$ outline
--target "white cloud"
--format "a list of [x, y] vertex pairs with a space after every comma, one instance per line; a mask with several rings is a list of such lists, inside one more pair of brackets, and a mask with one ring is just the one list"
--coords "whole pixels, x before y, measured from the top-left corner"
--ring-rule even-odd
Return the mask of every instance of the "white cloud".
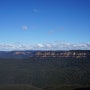
[[41, 44], [43, 43], [39, 44], [41, 43], [37, 44], [26, 44], [18, 43], [6, 44], [0, 43], [0, 50], [81, 50], [79, 49], [84, 50], [90, 50], [90, 43], [76, 44], [71, 43], [67, 43], [63, 42], [65, 43], [59, 42], [58, 43], [56, 42], [52, 43], [47, 43]]
[[58, 28], [56, 28], [52, 30], [50, 30], [49, 29], [48, 34], [51, 34], [49, 35], [53, 34], [63, 31], [65, 29], [62, 27]]
[[33, 9], [34, 14], [35, 13], [38, 13], [39, 12], [38, 9]]
[[22, 30], [28, 30], [28, 26], [24, 25], [26, 26], [22, 26]]
[[42, 44], [36, 44], [38, 45], [36, 46], [41, 48], [45, 46]]
[[48, 31], [48, 34], [54, 34], [55, 32], [55, 30], [52, 30]]

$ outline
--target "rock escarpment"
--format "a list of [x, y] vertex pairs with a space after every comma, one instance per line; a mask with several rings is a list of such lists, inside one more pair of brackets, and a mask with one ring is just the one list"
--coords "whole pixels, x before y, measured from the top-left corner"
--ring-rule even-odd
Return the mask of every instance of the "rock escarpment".
[[55, 50], [51, 51], [52, 50], [48, 51], [42, 50], [44, 51], [40, 50], [34, 51], [36, 50], [32, 51], [11, 51], [7, 52], [3, 51], [4, 52], [0, 51], [0, 58], [15, 58], [19, 59], [17, 58], [21, 59], [30, 58], [31, 57], [36, 58], [40, 57], [38, 58], [90, 58], [90, 50], [76, 50], [62, 51], [57, 50], [53, 51]]
[[90, 55], [90, 51], [88, 50], [72, 50], [68, 51], [37, 51], [35, 54], [36, 57], [55, 57], [60, 58], [58, 57], [69, 58], [87, 58], [88, 57], [89, 59]]

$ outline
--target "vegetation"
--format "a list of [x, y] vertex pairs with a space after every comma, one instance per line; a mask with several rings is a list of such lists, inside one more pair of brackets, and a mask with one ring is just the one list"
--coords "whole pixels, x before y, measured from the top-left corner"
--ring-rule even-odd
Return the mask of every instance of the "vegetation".
[[[83, 86], [86, 87], [90, 87], [90, 60], [88, 59], [77, 59], [71, 58], [67, 59], [63, 58], [62, 59], [58, 58], [29, 58], [24, 60], [12, 59], [0, 59], [0, 90], [43, 90], [73, 90], [77, 88], [82, 88]], [[37, 87], [39, 88], [36, 88]], [[34, 89], [31, 89], [32, 88]], [[40, 89], [41, 88], [43, 89]]]
[[35, 86], [25, 85], [13, 85], [9, 84], [11, 85], [2, 85], [0, 86], [0, 90], [42, 90], [42, 89], [34, 87]]

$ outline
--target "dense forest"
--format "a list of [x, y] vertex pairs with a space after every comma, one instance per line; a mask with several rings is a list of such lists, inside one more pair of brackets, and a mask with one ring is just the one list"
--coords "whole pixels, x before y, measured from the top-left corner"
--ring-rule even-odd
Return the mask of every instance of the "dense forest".
[[43, 90], [41, 89], [46, 90], [80, 90], [80, 88], [89, 88], [90, 86], [90, 59], [86, 58], [87, 59], [83, 58], [42, 58], [38, 57], [34, 58], [35, 57], [30, 57], [26, 59], [5, 59], [1, 58], [0, 61], [0, 90]]

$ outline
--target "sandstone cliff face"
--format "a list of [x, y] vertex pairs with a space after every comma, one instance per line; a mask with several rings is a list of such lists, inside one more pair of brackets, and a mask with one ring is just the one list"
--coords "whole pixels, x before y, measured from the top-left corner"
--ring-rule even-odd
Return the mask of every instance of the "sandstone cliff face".
[[38, 57], [68, 57], [79, 58], [83, 58], [90, 57], [90, 51], [88, 50], [89, 51], [79, 50], [75, 50], [73, 51], [39, 51], [35, 53], [35, 56]]
[[55, 58], [89, 58], [90, 60], [90, 50], [71, 50], [69, 51], [16, 51], [4, 52], [0, 52], [0, 58], [19, 58], [23, 59], [24, 58], [28, 58], [32, 57], [35, 58], [33, 57], [38, 58], [36, 57], [45, 58], [50, 58], [48, 57]]
[[27, 52], [21, 51], [17, 51], [13, 54], [20, 55], [32, 54], [30, 53], [32, 52]]

